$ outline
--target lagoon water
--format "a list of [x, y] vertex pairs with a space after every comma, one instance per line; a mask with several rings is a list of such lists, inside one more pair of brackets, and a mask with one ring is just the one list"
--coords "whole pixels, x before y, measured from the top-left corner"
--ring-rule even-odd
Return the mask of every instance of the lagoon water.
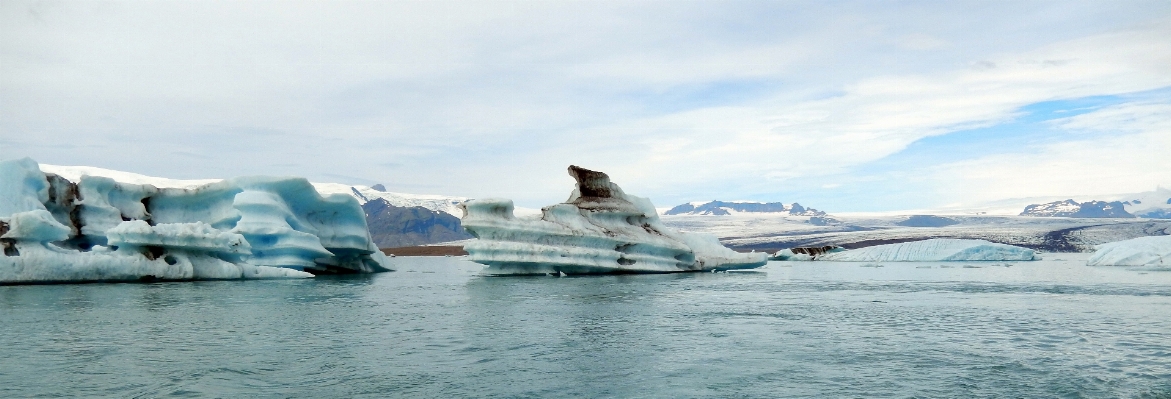
[[482, 277], [477, 265], [458, 258], [394, 258], [400, 271], [385, 274], [286, 281], [0, 286], [0, 397], [898, 397], [1146, 397], [1171, 398], [1171, 271], [1086, 267], [1082, 254], [1051, 254], [1041, 262], [889, 263], [774, 262], [753, 272], [585, 277]]

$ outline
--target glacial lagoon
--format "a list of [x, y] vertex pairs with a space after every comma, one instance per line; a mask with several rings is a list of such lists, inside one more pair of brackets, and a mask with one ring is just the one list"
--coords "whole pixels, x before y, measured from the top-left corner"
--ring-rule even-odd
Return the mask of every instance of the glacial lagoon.
[[1171, 385], [1171, 270], [1084, 266], [1088, 254], [1045, 254], [1045, 260], [1033, 262], [866, 263], [812, 262], [772, 262], [760, 269], [745, 272], [573, 277], [480, 277], [481, 266], [459, 258], [393, 258], [398, 272], [296, 280], [10, 286], [0, 286], [0, 397], [773, 397], [1170, 397]]

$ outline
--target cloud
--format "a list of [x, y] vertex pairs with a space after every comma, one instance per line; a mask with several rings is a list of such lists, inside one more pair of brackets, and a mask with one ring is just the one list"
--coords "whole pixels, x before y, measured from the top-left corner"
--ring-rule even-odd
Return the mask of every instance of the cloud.
[[[1171, 85], [1168, 19], [1171, 5], [1164, 2], [1080, 2], [1011, 4], [980, 2], [835, 3], [725, 2], [383, 2], [357, 1], [235, 2], [0, 2], [0, 158], [30, 156], [51, 164], [84, 164], [178, 178], [267, 173], [382, 183], [458, 195], [512, 197], [529, 207], [563, 199], [572, 180], [562, 171], [569, 162], [606, 171], [632, 192], [668, 202], [722, 197], [797, 200], [829, 178], [845, 193], [853, 182], [874, 180], [863, 168], [925, 138], [1014, 120], [1024, 106], [1035, 102], [1140, 91]], [[921, 184], [921, 197], [942, 200], [950, 191]], [[207, 157], [173, 157], [172, 152]]]
[[1171, 184], [1171, 163], [1166, 155], [1171, 153], [1171, 100], [1151, 103], [1128, 103], [1053, 122], [1060, 128], [1077, 131], [1091, 130], [1098, 134], [1087, 136], [1074, 136], [1073, 140], [1051, 143], [1023, 156], [1017, 155], [992, 154], [977, 159], [944, 165], [936, 169], [932, 176], [944, 190], [963, 194], [952, 197], [967, 204], [1005, 198], [1074, 195], [1104, 195], [1148, 191]]

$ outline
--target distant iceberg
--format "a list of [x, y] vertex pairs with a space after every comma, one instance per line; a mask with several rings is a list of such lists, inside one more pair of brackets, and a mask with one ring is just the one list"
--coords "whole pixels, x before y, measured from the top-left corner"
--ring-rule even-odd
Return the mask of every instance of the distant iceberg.
[[816, 258], [820, 261], [878, 262], [962, 261], [1025, 261], [1040, 260], [1032, 249], [1003, 244], [994, 243], [983, 240], [957, 239], [930, 239], [918, 241], [874, 246], [834, 253], [827, 253]]
[[778, 251], [769, 257], [769, 260], [786, 261], [807, 261], [816, 260], [827, 254], [843, 252], [846, 249], [836, 246], [824, 246], [822, 247], [801, 247], [785, 249]]
[[571, 166], [568, 171], [578, 183], [567, 202], [544, 207], [540, 219], [516, 218], [511, 199], [478, 199], [464, 203], [463, 227], [478, 238], [464, 245], [470, 260], [487, 265], [486, 273], [499, 275], [568, 274], [665, 273], [757, 268], [767, 263], [766, 253], [738, 253], [721, 245], [713, 236], [678, 232], [665, 227], [660, 221], [653, 205], [647, 199], [626, 194], [603, 173]]
[[35, 160], [27, 159], [0, 162], [0, 283], [275, 278], [300, 278], [323, 274], [376, 272], [391, 270], [386, 257], [372, 244], [363, 213], [354, 198], [342, 194], [323, 197], [303, 178], [241, 177], [182, 188], [120, 182], [110, 178], [81, 174], [71, 181], [57, 174], [42, 172]]
[[1154, 236], [1142, 237], [1099, 245], [1096, 250], [1087, 261], [1087, 265], [1094, 266], [1171, 266], [1171, 236]]

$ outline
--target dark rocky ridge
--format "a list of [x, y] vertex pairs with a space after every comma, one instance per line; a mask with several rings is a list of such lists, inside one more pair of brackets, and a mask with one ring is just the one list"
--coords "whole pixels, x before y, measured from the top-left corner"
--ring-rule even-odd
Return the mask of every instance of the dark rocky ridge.
[[473, 238], [462, 227], [458, 218], [443, 212], [433, 211], [423, 207], [399, 207], [392, 205], [384, 199], [375, 199], [362, 205], [373, 242], [380, 248], [394, 248], [461, 240]]

